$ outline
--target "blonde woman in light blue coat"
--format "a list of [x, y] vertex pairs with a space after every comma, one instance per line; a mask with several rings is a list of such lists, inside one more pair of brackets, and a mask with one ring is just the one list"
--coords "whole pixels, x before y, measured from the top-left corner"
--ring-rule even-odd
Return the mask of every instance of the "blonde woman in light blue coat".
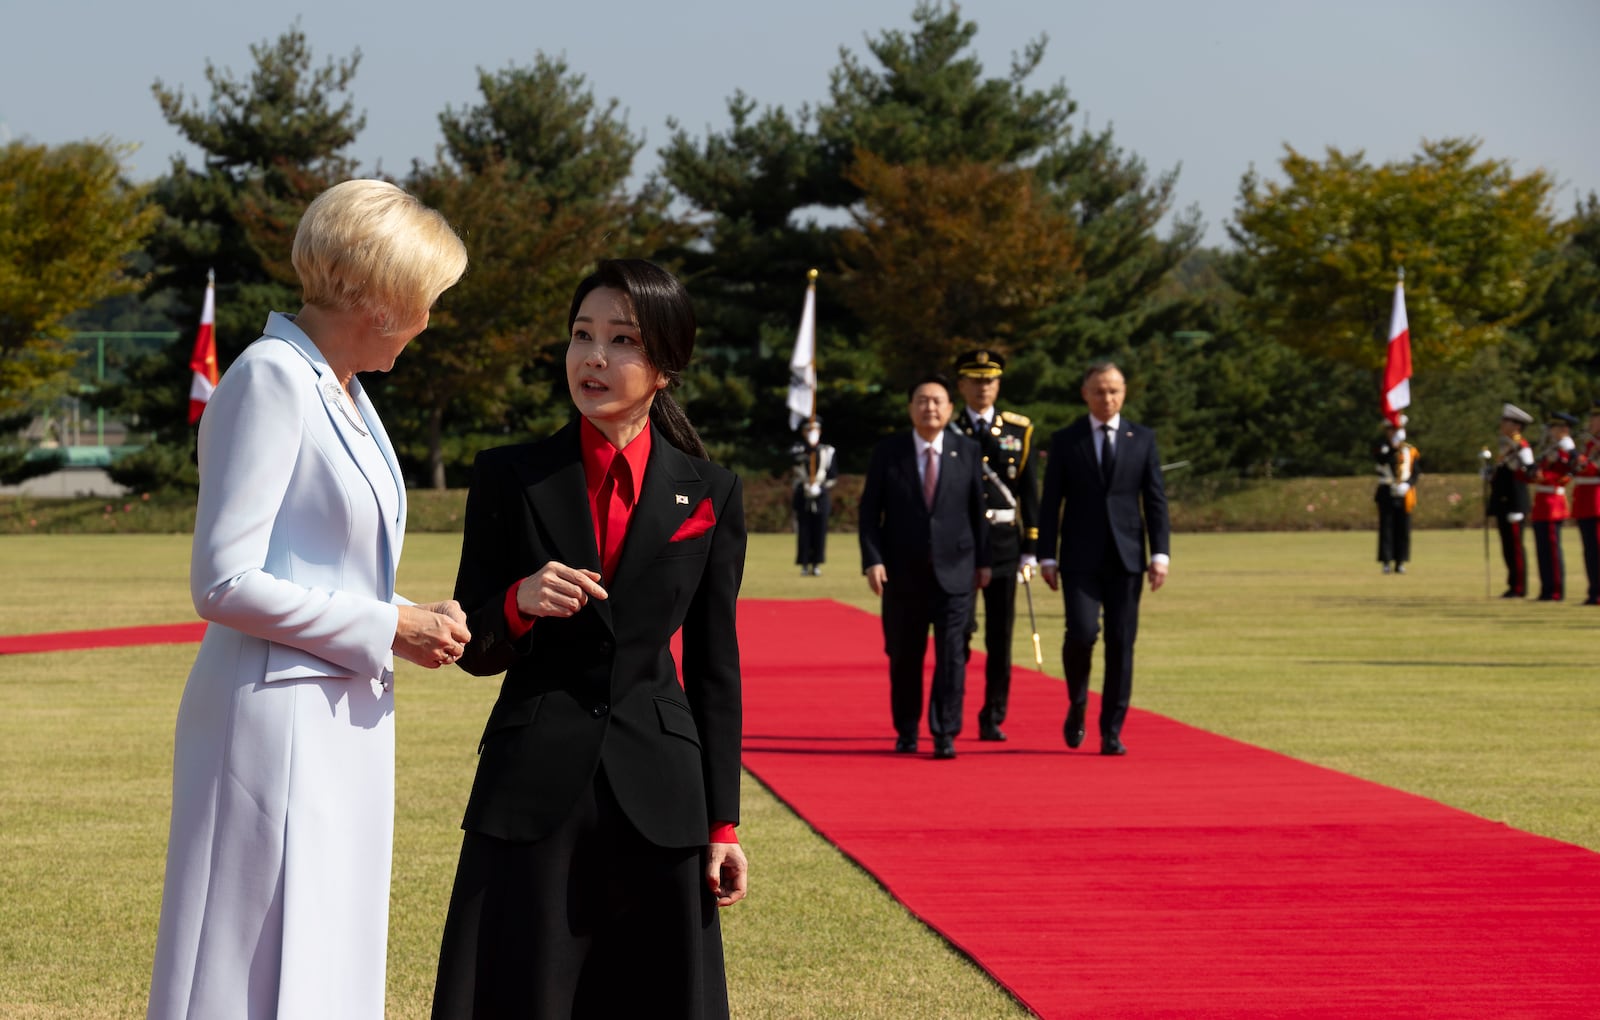
[[272, 313], [263, 333], [224, 374], [203, 415], [199, 436], [200, 490], [190, 572], [193, 605], [209, 625], [183, 694], [176, 726], [172, 822], [148, 1016], [152, 1018], [383, 1017], [393, 812], [393, 657], [431, 668], [455, 661], [471, 636], [454, 601], [416, 606], [393, 591], [405, 525], [405, 490], [395, 452], [355, 373], [388, 370], [409, 341], [426, 327], [432, 304], [466, 269], [466, 249], [441, 216], [392, 184], [364, 179], [335, 185], [310, 204], [296, 231], [292, 255], [306, 304], [296, 316]]

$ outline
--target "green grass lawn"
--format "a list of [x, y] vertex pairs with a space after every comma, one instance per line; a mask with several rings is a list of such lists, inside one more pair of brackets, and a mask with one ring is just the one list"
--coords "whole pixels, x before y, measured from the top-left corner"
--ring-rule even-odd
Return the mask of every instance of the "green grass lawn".
[[[1593, 652], [1600, 608], [1488, 599], [1481, 533], [1445, 529], [1417, 533], [1411, 573], [1380, 575], [1370, 532], [1330, 532], [1178, 535], [1170, 584], [1144, 601], [1134, 706], [1438, 800], [1507, 824], [1600, 850], [1600, 685]], [[168, 811], [172, 722], [193, 647], [160, 646], [0, 658], [0, 1017], [130, 1017], [142, 1015], [158, 910]], [[724, 914], [732, 1000], [737, 1017], [1023, 1017], [1027, 1013], [747, 777], [742, 838], [752, 861], [752, 896]], [[425, 1017], [477, 734], [496, 689], [491, 681], [403, 666], [398, 681], [398, 799], [390, 948], [390, 1017]], [[9, 592], [0, 605], [0, 634], [192, 620], [186, 583], [187, 536], [0, 536]], [[834, 535], [825, 577], [800, 578], [788, 535], [754, 535], [744, 591], [747, 597], [828, 597], [876, 611], [856, 568], [854, 535]], [[438, 598], [452, 583], [458, 538], [414, 533], [407, 542], [401, 589], [414, 598]], [[1049, 674], [1059, 677], [1060, 601], [1040, 585], [1035, 600]], [[1015, 658], [1031, 661], [1031, 641], [1019, 632]], [[1134, 754], [1140, 750], [1136, 718], [1126, 732]], [[1568, 568], [1581, 567], [1574, 540]]]

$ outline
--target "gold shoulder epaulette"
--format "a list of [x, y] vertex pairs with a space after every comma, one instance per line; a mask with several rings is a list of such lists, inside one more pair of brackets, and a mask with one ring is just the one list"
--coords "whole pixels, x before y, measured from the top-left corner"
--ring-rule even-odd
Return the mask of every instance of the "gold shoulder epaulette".
[[1007, 423], [1019, 426], [1031, 426], [1032, 423], [1030, 418], [1022, 414], [1010, 411], [1002, 410], [1000, 414], [1001, 419]]

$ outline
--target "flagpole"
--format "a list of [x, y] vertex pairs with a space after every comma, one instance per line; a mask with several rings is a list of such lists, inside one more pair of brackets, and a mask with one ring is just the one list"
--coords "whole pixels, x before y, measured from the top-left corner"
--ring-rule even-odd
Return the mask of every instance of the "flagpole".
[[[813, 382], [811, 390], [811, 407], [807, 422], [808, 430], [816, 425], [816, 390], [818, 377], [816, 371], [816, 348], [813, 319], [813, 339], [810, 352], [811, 358], [809, 365]], [[817, 467], [817, 449], [811, 449], [808, 453], [808, 484], [816, 484]], [[819, 271], [814, 267], [807, 271], [808, 287], [808, 298], [814, 310], [815, 290]]]

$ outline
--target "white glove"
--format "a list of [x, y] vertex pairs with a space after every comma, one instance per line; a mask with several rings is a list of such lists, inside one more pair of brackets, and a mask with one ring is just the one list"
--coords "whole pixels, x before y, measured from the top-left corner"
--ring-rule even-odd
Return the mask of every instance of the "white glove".
[[1035, 554], [1022, 554], [1019, 563], [1018, 580], [1025, 583], [1038, 571], [1038, 561]]
[[805, 490], [808, 497], [812, 498], [816, 498], [821, 495], [822, 488], [819, 484], [811, 484], [806, 486]]
[[1525, 516], [1523, 513], [1517, 512], [1513, 513], [1507, 514], [1507, 521], [1513, 523], [1521, 522]]
[[1532, 467], [1534, 463], [1534, 458], [1531, 449], [1525, 445], [1519, 448], [1517, 456], [1519, 462], [1525, 467]]
[[1396, 497], [1402, 497], [1406, 495], [1410, 487], [1409, 483], [1401, 482], [1392, 486], [1392, 494]]
[[1571, 452], [1575, 450], [1575, 442], [1570, 436], [1566, 436], [1558, 440], [1557, 447], [1566, 452]]

